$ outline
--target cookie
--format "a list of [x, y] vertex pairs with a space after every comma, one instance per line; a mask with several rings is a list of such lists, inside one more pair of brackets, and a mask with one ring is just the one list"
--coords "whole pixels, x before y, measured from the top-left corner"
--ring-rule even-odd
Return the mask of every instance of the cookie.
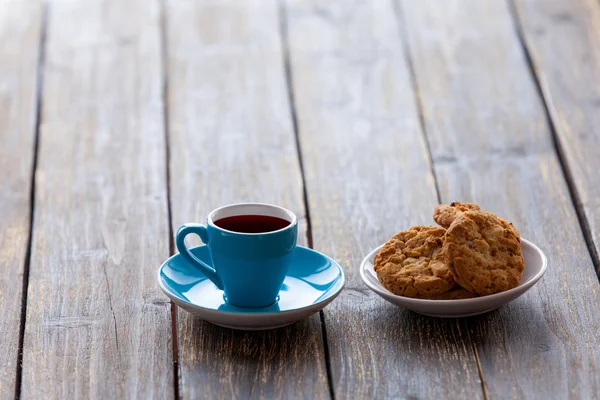
[[445, 204], [439, 205], [435, 208], [433, 218], [437, 224], [447, 229], [457, 217], [464, 212], [471, 211], [479, 211], [480, 207], [473, 203], [462, 203], [455, 201], [450, 204]]
[[457, 286], [451, 274], [445, 263], [442, 252], [443, 240], [445, 229], [433, 227], [415, 226], [406, 231], [402, 231], [393, 236], [383, 247], [375, 258], [374, 268], [380, 281], [384, 287], [396, 295], [419, 298], [431, 298], [446, 292]]
[[447, 292], [437, 295], [431, 297], [430, 299], [437, 300], [452, 300], [467, 299], [477, 297], [474, 293], [472, 293], [461, 287], [458, 287]]
[[501, 292], [516, 287], [520, 282], [524, 269], [524, 261], [521, 248], [520, 236], [516, 228], [510, 223], [491, 213], [480, 211], [467, 211], [458, 215], [446, 232], [443, 250], [444, 259], [456, 282], [461, 286], [469, 291], [478, 295], [488, 295]]

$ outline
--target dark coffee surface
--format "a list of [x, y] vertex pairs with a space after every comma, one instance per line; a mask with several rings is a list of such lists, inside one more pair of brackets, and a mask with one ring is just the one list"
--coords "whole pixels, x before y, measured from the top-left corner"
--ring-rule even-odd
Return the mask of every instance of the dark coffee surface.
[[223, 229], [236, 232], [245, 233], [263, 233], [270, 232], [282, 229], [290, 225], [289, 221], [279, 218], [270, 216], [258, 215], [242, 215], [238, 216], [233, 216], [220, 219], [214, 222], [215, 225]]

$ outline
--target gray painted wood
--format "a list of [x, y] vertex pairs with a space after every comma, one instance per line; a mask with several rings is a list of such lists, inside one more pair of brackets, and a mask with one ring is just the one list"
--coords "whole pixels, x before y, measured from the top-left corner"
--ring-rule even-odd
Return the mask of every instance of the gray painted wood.
[[514, 222], [524, 237], [540, 245], [549, 258], [549, 268], [543, 279], [524, 296], [497, 311], [461, 321], [461, 326], [467, 327], [476, 345], [490, 398], [594, 398], [600, 390], [600, 379], [597, 368], [600, 362], [600, 288], [552, 141], [542, 104], [521, 48], [508, 7], [504, 2], [452, 1], [402, 1], [402, 5], [424, 116], [436, 174], [444, 201], [459, 199], [478, 202], [482, 207]]
[[[213, 208], [234, 202], [253, 201], [273, 203], [289, 208], [301, 218], [301, 244], [306, 244], [306, 230], [302, 183], [286, 86], [276, 1], [216, 2], [167, 1], [168, 96], [172, 214], [174, 230], [187, 221], [202, 222]], [[329, 394], [320, 322], [318, 314], [289, 327], [272, 331], [251, 333], [216, 327], [179, 310], [178, 325], [180, 389], [182, 399], [205, 398], [328, 398]]]
[[419, 224], [433, 224], [432, 213], [437, 201], [435, 185], [421, 128], [409, 71], [392, 2], [385, 1], [327, 2], [290, 0], [285, 3], [292, 77], [301, 146], [304, 163], [314, 247], [339, 261], [347, 273], [347, 287], [340, 297], [325, 310], [325, 315], [334, 391], [337, 398], [483, 398], [483, 393], [470, 335], [458, 321], [427, 318], [393, 306], [369, 291], [359, 277], [358, 268], [362, 259], [370, 250], [386, 241], [395, 232]]
[[14, 395], [19, 347], [19, 331], [21, 323], [22, 286], [30, 227], [30, 196], [36, 124], [36, 89], [38, 84], [37, 73], [40, 44], [40, 34], [42, 22], [42, 8], [39, 2], [4, 3], [0, 8], [0, 79], [0, 213], [2, 217], [2, 227], [0, 231], [0, 302], [2, 308], [2, 316], [0, 326], [0, 398], [8, 398]]
[[566, 160], [573, 184], [578, 194], [579, 207], [589, 226], [590, 237], [597, 255], [600, 251], [600, 191], [598, 187], [600, 143], [600, 89], [597, 84], [600, 80], [600, 56], [597, 51], [600, 46], [600, 4], [596, 1], [586, 1], [578, 0], [569, 2], [553, 1], [516, 1], [517, 18], [521, 24], [526, 45], [529, 50], [557, 136], [559, 146]]
[[125, 1], [86, 2], [60, 1], [49, 3], [49, 16], [36, 189], [31, 263], [23, 356], [22, 397], [52, 399], [81, 398], [174, 398], [170, 304], [156, 284], [156, 269], [168, 255], [168, 228], [165, 153], [161, 91], [162, 76], [160, 36], [160, 10], [157, 1]]

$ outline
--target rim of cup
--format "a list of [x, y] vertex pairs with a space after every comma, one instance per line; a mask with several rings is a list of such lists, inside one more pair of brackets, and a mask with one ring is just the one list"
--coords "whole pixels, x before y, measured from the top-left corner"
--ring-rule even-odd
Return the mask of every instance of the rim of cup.
[[[236, 203], [222, 206], [212, 211], [207, 218], [207, 224], [219, 230], [230, 233], [240, 235], [256, 236], [261, 235], [269, 235], [279, 233], [288, 229], [297, 223], [297, 216], [291, 211], [285, 208], [273, 204], [254, 202], [247, 203]], [[283, 219], [290, 223], [285, 227], [275, 231], [254, 233], [238, 232], [225, 229], [215, 224], [214, 222], [224, 218], [245, 215], [255, 215], [268, 216]], [[251, 210], [244, 212], [240, 210], [244, 208], [248, 208]]]

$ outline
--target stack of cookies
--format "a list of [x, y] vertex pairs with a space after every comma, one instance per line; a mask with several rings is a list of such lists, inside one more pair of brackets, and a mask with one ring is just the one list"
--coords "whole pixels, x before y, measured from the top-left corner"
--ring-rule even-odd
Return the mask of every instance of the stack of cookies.
[[513, 224], [492, 213], [481, 211], [477, 204], [455, 202], [436, 207], [433, 218], [442, 227], [416, 226], [396, 234], [387, 242], [376, 256], [374, 268], [380, 281], [385, 288], [397, 295], [416, 298], [441, 300], [462, 299], [493, 294], [508, 290], [517, 286], [521, 280], [524, 269], [524, 264], [519, 233]]

